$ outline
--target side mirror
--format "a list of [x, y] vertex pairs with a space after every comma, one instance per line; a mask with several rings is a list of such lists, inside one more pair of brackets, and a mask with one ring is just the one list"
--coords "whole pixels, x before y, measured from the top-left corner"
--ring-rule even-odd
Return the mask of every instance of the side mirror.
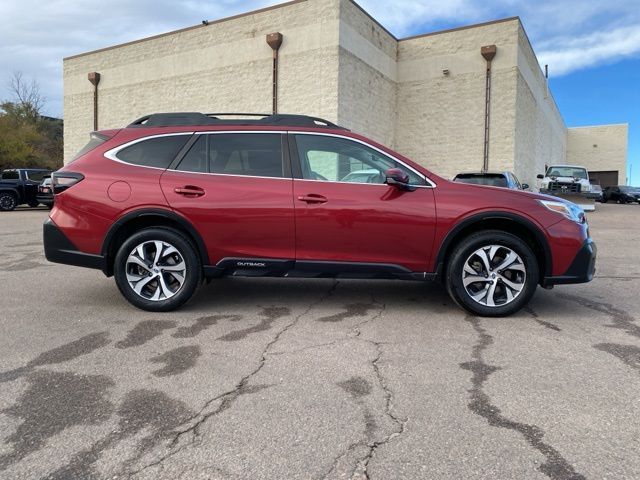
[[544, 177], [544, 175], [542, 174], [538, 174], [537, 177], [539, 179], [543, 179]]
[[528, 190], [530, 188], [528, 184], [525, 183], [521, 184], [522, 191], [523, 190]]
[[385, 181], [388, 185], [393, 186], [401, 190], [410, 191], [416, 190], [414, 186], [409, 185], [409, 175], [401, 169], [395, 168], [390, 168], [385, 171]]

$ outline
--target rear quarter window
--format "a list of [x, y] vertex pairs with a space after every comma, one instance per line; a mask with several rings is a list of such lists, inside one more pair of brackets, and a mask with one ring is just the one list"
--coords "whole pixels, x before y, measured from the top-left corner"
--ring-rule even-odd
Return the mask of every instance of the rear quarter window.
[[190, 135], [171, 135], [146, 139], [128, 146], [118, 151], [114, 157], [119, 160], [129, 164], [166, 169], [185, 145], [190, 137]]

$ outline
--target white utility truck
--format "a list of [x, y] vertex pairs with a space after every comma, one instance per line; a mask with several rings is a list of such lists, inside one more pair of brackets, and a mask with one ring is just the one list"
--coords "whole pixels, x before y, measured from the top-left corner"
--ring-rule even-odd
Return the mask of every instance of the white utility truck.
[[572, 202], [580, 206], [585, 211], [595, 211], [595, 200], [598, 194], [592, 190], [587, 169], [585, 167], [572, 165], [553, 165], [548, 167], [546, 173], [538, 175], [537, 178], [541, 180], [540, 189], [540, 193], [556, 196]]

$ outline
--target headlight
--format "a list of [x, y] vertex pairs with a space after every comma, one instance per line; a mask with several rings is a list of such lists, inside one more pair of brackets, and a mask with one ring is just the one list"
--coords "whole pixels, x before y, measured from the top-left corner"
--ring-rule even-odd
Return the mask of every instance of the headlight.
[[583, 209], [577, 205], [573, 203], [569, 202], [564, 202], [544, 200], [538, 200], [541, 204], [550, 210], [559, 213], [563, 215], [567, 218], [578, 223], [584, 223], [585, 217]]

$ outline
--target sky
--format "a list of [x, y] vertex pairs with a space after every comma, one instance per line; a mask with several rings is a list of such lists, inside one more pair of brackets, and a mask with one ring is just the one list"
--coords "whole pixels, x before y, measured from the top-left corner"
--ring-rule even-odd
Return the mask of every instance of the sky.
[[[360, 0], [359, 4], [398, 38], [513, 16], [520, 16], [541, 64], [549, 64], [549, 85], [567, 126], [613, 123], [629, 123], [629, 162], [632, 184], [640, 185], [640, 0], [396, 0], [392, 1]], [[204, 19], [212, 20], [282, 2], [267, 0], [5, 0], [0, 3], [0, 17], [4, 21], [0, 33], [0, 100], [11, 99], [7, 84], [14, 72], [21, 71], [26, 79], [36, 79], [47, 101], [43, 113], [53, 116], [63, 116], [62, 59], [67, 56], [197, 24]]]

